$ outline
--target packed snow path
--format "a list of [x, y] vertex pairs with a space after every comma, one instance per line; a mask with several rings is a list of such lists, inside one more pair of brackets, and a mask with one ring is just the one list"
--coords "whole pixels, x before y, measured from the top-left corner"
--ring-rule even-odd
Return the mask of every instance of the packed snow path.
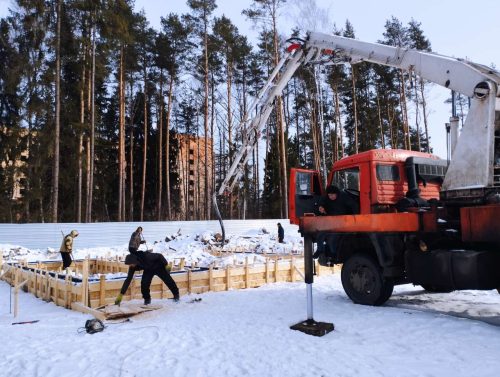
[[191, 296], [184, 296], [179, 304], [166, 300], [154, 300], [153, 304], [163, 304], [163, 309], [132, 318], [130, 322], [109, 325], [103, 332], [91, 335], [77, 332], [90, 317], [43, 302], [32, 295], [20, 292], [20, 315], [15, 321], [41, 320], [36, 324], [11, 325], [14, 319], [9, 313], [9, 285], [0, 281], [0, 328], [3, 340], [0, 344], [0, 376], [186, 376], [474, 376], [497, 377], [500, 369], [500, 328], [480, 321], [454, 317], [447, 312], [467, 312], [472, 316], [491, 318], [500, 315], [500, 296], [495, 291], [481, 292], [464, 291], [446, 295], [425, 293], [418, 287], [400, 286], [385, 307], [356, 306], [344, 295], [340, 282], [340, 274], [317, 278], [314, 285], [314, 313], [317, 320], [333, 322], [336, 327], [335, 331], [321, 338], [290, 330], [289, 326], [306, 318], [304, 283], [277, 283], [254, 289], [203, 294], [200, 303], [189, 303]]

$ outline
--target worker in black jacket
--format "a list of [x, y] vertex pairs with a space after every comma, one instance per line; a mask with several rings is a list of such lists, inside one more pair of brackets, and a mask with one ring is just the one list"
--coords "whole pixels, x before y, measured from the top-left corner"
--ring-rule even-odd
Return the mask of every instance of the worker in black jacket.
[[129, 252], [132, 253], [137, 253], [140, 246], [140, 245], [145, 243], [145, 241], [142, 237], [142, 233], [143, 229], [140, 225], [132, 234], [129, 243]]
[[341, 192], [339, 188], [335, 186], [329, 186], [326, 191], [327, 191], [327, 195], [321, 198], [319, 204], [319, 211], [321, 215], [326, 215], [330, 216], [335, 215], [342, 215], [355, 214], [359, 213], [359, 207], [357, 203], [347, 193]]
[[[319, 211], [321, 215], [331, 216], [346, 215], [353, 215], [359, 213], [359, 206], [357, 202], [346, 193], [341, 191], [338, 187], [332, 185], [327, 188], [327, 195], [321, 198], [319, 204]], [[319, 258], [322, 254], [329, 258], [335, 259], [339, 240], [339, 233], [332, 233], [320, 232], [317, 236], [317, 249], [312, 258]]]
[[282, 223], [277, 223], [278, 229], [278, 242], [280, 243], [284, 243], [284, 229], [281, 224]]
[[149, 305], [151, 302], [150, 287], [153, 277], [156, 275], [165, 283], [172, 293], [174, 301], [179, 301], [179, 291], [177, 286], [170, 274], [170, 268], [164, 256], [158, 253], [142, 253], [139, 255], [132, 253], [125, 258], [125, 264], [129, 265], [128, 273], [127, 277], [122, 286], [120, 293], [115, 300], [115, 304], [119, 305], [131, 282], [136, 271], [144, 270], [143, 271], [141, 282], [141, 292], [143, 296], [145, 305]]

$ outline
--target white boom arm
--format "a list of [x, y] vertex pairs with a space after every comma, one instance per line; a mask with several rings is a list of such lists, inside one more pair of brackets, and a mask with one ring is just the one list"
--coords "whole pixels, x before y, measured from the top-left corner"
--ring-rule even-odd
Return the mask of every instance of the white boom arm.
[[[482, 65], [433, 53], [366, 42], [344, 37], [310, 32], [306, 40], [290, 46], [287, 53], [274, 70], [263, 88], [254, 101], [240, 125], [240, 129], [245, 130], [246, 135], [241, 146], [218, 191], [219, 196], [232, 188], [244, 171], [244, 167], [260, 137], [271, 112], [274, 100], [281, 95], [285, 86], [299, 67], [308, 63], [353, 64], [364, 61], [407, 70], [411, 70], [424, 79], [438, 84], [472, 98], [472, 103], [461, 135], [458, 139], [442, 188], [446, 191], [494, 187], [495, 130], [500, 130], [500, 73]], [[219, 220], [220, 216], [217, 206], [216, 192], [213, 201]], [[256, 109], [258, 114], [250, 120], [249, 114], [253, 114]], [[328, 62], [324, 59], [325, 53], [331, 56]], [[280, 77], [274, 82], [279, 73]]]
[[304, 48], [315, 51], [317, 57], [325, 50], [334, 50], [334, 64], [343, 63], [354, 63], [365, 61], [412, 71], [424, 79], [471, 97], [471, 105], [464, 127], [455, 147], [442, 188], [443, 192], [454, 191], [460, 196], [459, 191], [468, 190], [465, 195], [471, 195], [470, 190], [488, 188], [499, 184], [499, 177], [495, 180], [494, 164], [495, 154], [495, 131], [500, 131], [500, 73], [483, 65], [427, 52], [364, 42], [348, 38], [317, 33], [310, 33]]

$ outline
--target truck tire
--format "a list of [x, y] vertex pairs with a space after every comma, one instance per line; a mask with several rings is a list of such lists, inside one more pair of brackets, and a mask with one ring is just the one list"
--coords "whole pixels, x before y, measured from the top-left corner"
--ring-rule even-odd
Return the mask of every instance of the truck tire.
[[350, 299], [355, 303], [364, 305], [379, 306], [386, 302], [392, 294], [394, 286], [393, 279], [383, 278], [382, 269], [374, 258], [364, 253], [356, 253], [349, 258], [343, 265], [341, 273], [341, 279], [344, 290]]

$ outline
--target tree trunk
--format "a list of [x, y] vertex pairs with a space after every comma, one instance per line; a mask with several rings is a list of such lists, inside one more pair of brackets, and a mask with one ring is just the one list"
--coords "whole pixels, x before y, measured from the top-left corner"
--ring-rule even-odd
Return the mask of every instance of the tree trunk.
[[[85, 222], [90, 222], [89, 211], [90, 213], [90, 200], [91, 164], [90, 147], [91, 143], [90, 136], [87, 132], [86, 143], [87, 158], [86, 169], [86, 175], [85, 198]], [[91, 71], [88, 71], [87, 74], [88, 79], [86, 84], [87, 96], [86, 95], [87, 103], [87, 117], [91, 111], [92, 97], [91, 91], [92, 93], [91, 81], [90, 76], [91, 78]]]
[[125, 104], [124, 87], [124, 48], [122, 45], [120, 49], [119, 74], [119, 176], [118, 199], [118, 221], [124, 221], [124, 200], [125, 162], [125, 129], [124, 125], [125, 119], [124, 108]]
[[170, 134], [169, 130], [170, 126], [170, 115], [172, 107], [173, 92], [174, 84], [174, 80], [172, 76], [169, 85], [169, 89], [168, 102], [166, 116], [166, 130], [165, 137], [166, 141], [165, 152], [165, 162], [166, 178], [165, 182], [166, 188], [166, 193], [167, 201], [166, 199], [167, 209], [167, 220], [171, 220], [171, 206], [170, 183], [170, 177], [169, 179], [170, 171], [170, 160], [169, 156]]
[[384, 135], [383, 122], [381, 113], [380, 98], [380, 93], [378, 85], [376, 86], [377, 104], [378, 116], [380, 133], [381, 143], [382, 148], [385, 149], [385, 139]]
[[159, 86], [160, 84], [159, 95], [159, 104], [158, 127], [158, 187], [157, 210], [157, 221], [161, 221], [162, 203], [163, 177], [163, 148], [162, 144], [163, 134], [163, 69], [160, 69], [160, 79]]
[[[211, 106], [211, 134], [210, 132], [211, 138], [210, 148], [211, 162], [211, 177], [209, 195], [208, 199], [210, 204], [208, 213], [209, 217], [206, 219], [210, 220], [211, 216], [211, 210], [213, 205], [212, 198], [213, 190], [216, 190], [216, 180], [215, 182], [216, 172], [214, 142], [214, 134], [215, 112], [215, 106]], [[215, 102], [215, 86], [214, 82], [213, 73], [211, 75], [211, 87], [210, 85], [211, 93], [211, 101], [213, 105]]]
[[56, 223], [58, 220], [58, 208], [59, 174], [59, 159], [60, 127], [60, 80], [61, 58], [60, 53], [61, 25], [61, 0], [57, 0], [57, 15], [56, 38], [56, 61], [55, 84], [55, 124], [54, 147], [53, 175], [52, 186], [52, 222]]
[[[134, 165], [134, 129], [135, 101], [131, 99], [129, 107], [129, 157], [129, 198], [130, 202], [129, 209], [129, 221], [134, 221]], [[130, 80], [130, 98], [134, 98], [133, 93], [133, 84]]]
[[323, 96], [320, 78], [320, 74], [318, 74], [318, 70], [316, 66], [314, 68], [315, 83], [317, 88], [316, 92], [318, 101], [317, 102], [318, 111], [319, 131], [320, 136], [319, 141], [321, 147], [320, 150], [322, 158], [321, 159], [321, 168], [320, 173], [322, 171], [323, 183], [326, 188], [328, 172], [326, 166], [326, 162], [325, 141], [324, 121], [323, 114]]
[[143, 155], [142, 178], [141, 200], [140, 213], [140, 221], [142, 222], [144, 219], [144, 206], [146, 187], [146, 180], [147, 158], [148, 129], [147, 104], [147, 90], [146, 73], [144, 68], [144, 105], [143, 109], [144, 117], [144, 132]]
[[430, 143], [428, 131], [428, 122], [426, 110], [426, 101], [424, 91], [424, 81], [421, 77], [420, 80], [420, 89], [422, 101], [422, 109], [425, 131], [427, 146], [426, 150], [428, 154], [429, 152], [430, 154]]
[[[226, 63], [226, 74], [227, 78], [226, 82], [227, 94], [227, 118], [228, 140], [228, 166], [231, 166], [232, 162], [232, 151], [233, 153], [232, 144], [232, 125], [231, 102], [231, 92], [232, 78], [230, 66], [231, 63], [228, 60]], [[233, 218], [233, 190], [230, 189], [228, 199], [229, 197], [229, 219]]]
[[356, 83], [355, 85], [356, 78], [355, 69], [354, 65], [351, 65], [352, 90], [353, 98], [353, 105], [354, 127], [354, 154], [358, 154], [359, 150], [358, 141], [358, 129], [357, 110], [356, 89]]
[[79, 224], [81, 222], [82, 204], [82, 194], [83, 172], [82, 166], [83, 138], [83, 128], [85, 121], [85, 101], [84, 97], [85, 79], [85, 58], [84, 60], [82, 72], [82, 85], [80, 91], [80, 123], [81, 127], [79, 136], [78, 151], [78, 179], [77, 196], [78, 194], [77, 203], [77, 213], [76, 220]]
[[402, 111], [403, 123], [403, 127], [404, 145], [406, 150], [411, 150], [410, 134], [409, 129], [408, 116], [406, 102], [406, 96], [405, 81], [404, 74], [403, 70], [400, 70], [400, 103]]
[[417, 76], [413, 74], [410, 78], [414, 80], [414, 82], [412, 85], [414, 89], [415, 101], [415, 121], [417, 136], [417, 145], [418, 149], [417, 149], [420, 153], [421, 149], [420, 131], [419, 110], [419, 98], [417, 86]]
[[92, 31], [92, 66], [91, 89], [91, 114], [90, 151], [91, 156], [90, 165], [90, 182], [89, 187], [88, 212], [88, 222], [92, 222], [92, 212], [93, 196], [94, 166], [95, 154], [94, 150], [95, 142], [95, 26], [93, 26]]
[[341, 118], [340, 109], [339, 96], [338, 85], [335, 85], [335, 90], [334, 88], [335, 96], [335, 114], [336, 114], [339, 131], [339, 139], [338, 141], [340, 146], [339, 150], [341, 159], [344, 155], [343, 133], [343, 128]]
[[[283, 110], [282, 97], [278, 96], [276, 101], [277, 128], [279, 143], [279, 157], [280, 169], [280, 185], [282, 218], [288, 218], [288, 201], [287, 166], [286, 155], [285, 132], [283, 121]], [[278, 41], [277, 22], [277, 13], [276, 4], [273, 4], [272, 14], [273, 34], [274, 62], [275, 66], [279, 63]]]
[[86, 174], [86, 212], [85, 221], [87, 222], [91, 221], [90, 220], [88, 216], [89, 201], [88, 203], [89, 198], [90, 188], [90, 175], [91, 157], [90, 138], [87, 134], [86, 141], [86, 167], [87, 165]]
[[204, 150], [205, 154], [205, 160], [204, 195], [205, 207], [204, 205], [205, 213], [205, 219], [208, 219], [210, 215], [210, 203], [208, 187], [208, 160], [208, 130], [209, 94], [209, 76], [208, 53], [208, 31], [207, 29], [208, 23], [207, 19], [205, 22], [204, 39], [204, 91], [205, 89], [204, 96], [205, 94], [204, 103], [204, 130], [205, 146]]

